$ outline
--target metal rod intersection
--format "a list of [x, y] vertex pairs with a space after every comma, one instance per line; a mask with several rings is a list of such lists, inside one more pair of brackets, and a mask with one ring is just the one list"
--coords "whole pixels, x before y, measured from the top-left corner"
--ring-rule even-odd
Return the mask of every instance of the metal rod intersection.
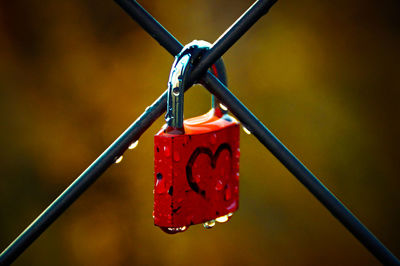
[[[213, 45], [192, 72], [191, 79], [192, 83], [199, 81], [213, 94], [228, 107], [231, 112], [247, 127], [262, 144], [270, 150], [273, 154], [336, 218], [382, 263], [390, 265], [400, 265], [399, 261], [329, 190], [264, 126], [218, 79], [213, 76], [210, 72], [206, 73], [207, 69], [217, 60], [263, 15], [267, 13], [276, 0], [258, 1], [243, 14]], [[10, 245], [0, 256], [0, 265], [6, 265], [11, 263], [73, 203], [121, 154], [128, 148], [130, 144], [138, 139], [145, 131], [166, 109], [167, 92], [165, 92], [101, 155], [15, 240]], [[178, 54], [184, 46], [135, 1], [131, 0], [114, 0], [172, 55]]]

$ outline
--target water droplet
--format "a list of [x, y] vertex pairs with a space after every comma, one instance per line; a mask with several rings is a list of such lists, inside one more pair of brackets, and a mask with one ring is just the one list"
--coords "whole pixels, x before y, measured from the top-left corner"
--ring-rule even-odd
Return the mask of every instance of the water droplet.
[[157, 179], [156, 182], [155, 188], [155, 192], [158, 194], [163, 194], [167, 192], [167, 189], [165, 185], [164, 179]]
[[131, 144], [128, 149], [132, 150], [133, 149], [137, 147], [139, 141], [137, 140]]
[[178, 230], [181, 232], [186, 231], [188, 227], [184, 226], [180, 227], [178, 227]]
[[224, 215], [224, 216], [219, 217], [215, 219], [215, 221], [220, 223], [224, 223], [230, 220], [228, 219], [231, 218], [227, 215]]
[[227, 111], [228, 109], [226, 106], [221, 103], [219, 105], [222, 110]]
[[165, 116], [165, 120], [167, 124], [173, 119], [174, 119], [173, 116], [172, 117], [169, 113], [168, 116]]
[[186, 231], [188, 228], [187, 226], [183, 226], [181, 227], [160, 227], [160, 229], [166, 233], [170, 234], [174, 234]]
[[170, 157], [171, 155], [171, 148], [168, 146], [164, 146], [163, 149], [164, 153], [166, 157]]
[[204, 228], [209, 229], [213, 228], [215, 225], [215, 220], [211, 220], [203, 223]]
[[118, 157], [115, 161], [116, 164], [120, 163], [122, 161], [123, 157], [122, 155]]
[[237, 172], [235, 176], [236, 176], [236, 180], [239, 181], [239, 172]]
[[235, 186], [234, 188], [234, 192], [237, 193], [238, 193], [239, 189], [238, 186]]
[[216, 144], [217, 140], [217, 136], [214, 132], [214, 134], [212, 134], [210, 140], [211, 144]]
[[175, 151], [173, 157], [174, 161], [178, 162], [179, 160], [180, 162], [180, 153], [177, 151]]
[[194, 179], [195, 183], [199, 183], [200, 181], [200, 176], [201, 178], [200, 174], [196, 174], [194, 177]]
[[189, 142], [189, 136], [185, 135], [184, 142], [184, 143], [186, 146]]
[[223, 189], [223, 184], [221, 180], [218, 180], [216, 186], [215, 185], [215, 190], [220, 191]]
[[238, 148], [235, 153], [235, 158], [238, 159], [240, 158], [240, 148]]
[[229, 186], [228, 184], [227, 187], [225, 189], [225, 200], [228, 201], [232, 198], [232, 192], [230, 187]]
[[175, 89], [174, 87], [172, 91], [174, 96], [179, 96], [180, 93], [179, 88], [180, 87], [175, 87]]
[[153, 209], [152, 215], [153, 219], [155, 218], [154, 211]]
[[251, 131], [246, 128], [247, 127], [242, 127], [244, 132], [249, 135], [251, 134]]
[[231, 211], [231, 210], [235, 210], [237, 207], [237, 200], [234, 200], [230, 205], [226, 207], [226, 210]]
[[225, 177], [226, 171], [225, 167], [223, 167], [220, 169], [220, 173], [221, 177]]

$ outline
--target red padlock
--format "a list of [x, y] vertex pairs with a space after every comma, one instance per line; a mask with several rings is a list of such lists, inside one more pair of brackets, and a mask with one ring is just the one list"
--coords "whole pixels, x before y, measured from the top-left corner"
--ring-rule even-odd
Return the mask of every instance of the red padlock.
[[[207, 114], [183, 121], [183, 105], [184, 85], [194, 62], [200, 52], [204, 52], [204, 43], [195, 42], [188, 45], [176, 58], [171, 71], [168, 84], [168, 106], [166, 116], [167, 124], [154, 136], [155, 168], [154, 209], [154, 223], [168, 233], [175, 233], [185, 231], [190, 225], [202, 223], [207, 228], [211, 228], [216, 222], [226, 222], [238, 208], [239, 190], [239, 158], [240, 154], [239, 145], [239, 123], [223, 109], [213, 101], [213, 107]], [[222, 59], [217, 64], [223, 67]], [[219, 78], [225, 81], [225, 76]], [[217, 70], [216, 75], [221, 75]], [[215, 64], [212, 69], [216, 70]]]

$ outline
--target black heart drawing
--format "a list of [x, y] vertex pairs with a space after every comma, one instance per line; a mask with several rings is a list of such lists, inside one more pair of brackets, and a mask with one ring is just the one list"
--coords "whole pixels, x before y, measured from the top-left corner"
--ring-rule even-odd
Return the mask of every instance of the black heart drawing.
[[190, 158], [186, 166], [186, 174], [188, 183], [192, 190], [198, 193], [204, 197], [205, 197], [205, 191], [200, 189], [198, 185], [195, 181], [193, 177], [192, 170], [192, 168], [197, 158], [200, 154], [206, 154], [211, 160], [211, 166], [214, 170], [216, 167], [216, 163], [220, 154], [223, 150], [228, 150], [230, 154], [230, 158], [232, 159], [232, 151], [230, 145], [227, 143], [222, 143], [217, 149], [214, 155], [211, 150], [212, 149], [210, 149], [206, 147], [199, 147], [195, 149], [195, 150], [190, 157]]

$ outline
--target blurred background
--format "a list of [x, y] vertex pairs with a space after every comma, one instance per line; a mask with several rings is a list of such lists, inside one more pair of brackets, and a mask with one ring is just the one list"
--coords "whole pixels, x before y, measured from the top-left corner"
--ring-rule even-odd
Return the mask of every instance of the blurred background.
[[[399, 141], [400, 38], [399, 1], [328, 1], [306, 0], [302, 1], [279, 1], [224, 57], [231, 89], [276, 135], [312, 171], [396, 254], [400, 256], [400, 184]], [[1, 1], [0, 7], [0, 144], [2, 148], [0, 163], [0, 249], [5, 248], [49, 204], [165, 90], [173, 58], [133, 21], [112, 1], [71, 0], [67, 1]], [[113, 166], [76, 202], [16, 261], [15, 265], [372, 265], [379, 264], [354, 237], [252, 136], [241, 133], [241, 168], [240, 209], [227, 224], [218, 224], [213, 230], [205, 230], [201, 225], [193, 226], [183, 234], [167, 235], [153, 225], [152, 215], [153, 195], [153, 136], [164, 122], [161, 117], [142, 137], [137, 148], [125, 153], [123, 162]], [[184, 44], [197, 38], [213, 42], [253, 3], [248, 0], [173, 1], [140, 1], [142, 5]], [[206, 112], [210, 104], [210, 96], [203, 87], [195, 86], [185, 96], [185, 116], [189, 117]]]

